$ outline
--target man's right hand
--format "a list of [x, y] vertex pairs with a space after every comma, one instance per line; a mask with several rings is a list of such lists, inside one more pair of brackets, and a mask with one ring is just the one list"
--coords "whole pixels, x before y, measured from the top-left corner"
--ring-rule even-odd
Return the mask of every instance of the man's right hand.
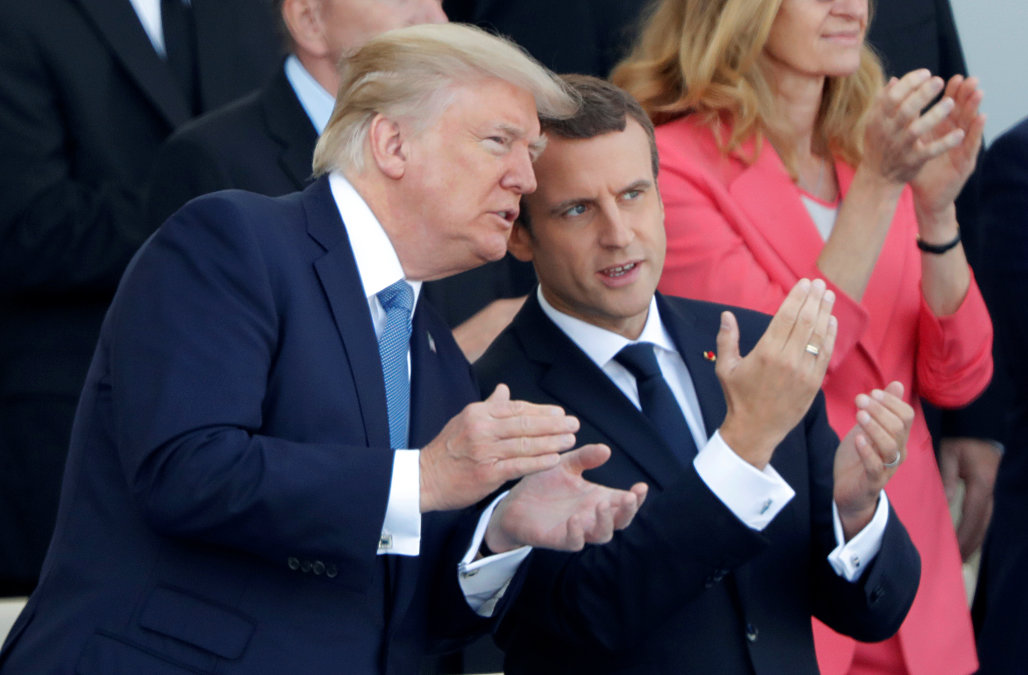
[[422, 513], [463, 508], [474, 504], [507, 482], [525, 475], [555, 467], [560, 461], [559, 453], [573, 447], [579, 426], [577, 418], [565, 414], [559, 406], [534, 404], [523, 401], [512, 401], [507, 386], [501, 383], [485, 401], [468, 405], [461, 413], [449, 421], [440, 434], [420, 451], [420, 509]]
[[831, 357], [837, 331], [837, 321], [831, 312], [835, 297], [822, 280], [801, 279], [791, 290], [753, 350], [743, 359], [739, 352], [739, 330], [734, 314], [725, 311], [717, 338], [718, 351], [716, 371], [724, 391], [727, 413], [720, 431], [722, 438], [736, 454], [759, 469], [764, 469], [777, 446], [806, 413], [821, 385]]

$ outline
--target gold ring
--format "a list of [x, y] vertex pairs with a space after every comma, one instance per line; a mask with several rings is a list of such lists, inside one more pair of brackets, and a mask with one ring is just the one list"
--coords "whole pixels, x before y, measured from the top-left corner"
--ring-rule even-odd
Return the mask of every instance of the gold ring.
[[805, 347], [805, 351], [816, 357], [818, 356], [820, 352], [819, 348], [812, 344], [808, 343]]

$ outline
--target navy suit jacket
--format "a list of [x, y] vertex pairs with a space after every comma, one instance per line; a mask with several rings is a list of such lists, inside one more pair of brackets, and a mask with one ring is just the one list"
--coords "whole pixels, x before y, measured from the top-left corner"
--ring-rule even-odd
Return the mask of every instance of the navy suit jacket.
[[[392, 473], [385, 395], [375, 334], [348, 238], [324, 178], [305, 191], [276, 199], [232, 190], [197, 199], [165, 224], [132, 260], [106, 319], [77, 414], [55, 533], [38, 586], [0, 653], [0, 672], [156, 673], [161, 672], [276, 673], [293, 672], [414, 673], [430, 639], [465, 633], [482, 623], [458, 593], [456, 562], [468, 544], [476, 513], [435, 513], [424, 516], [419, 557], [376, 556]], [[413, 316], [411, 434], [413, 448], [429, 440], [478, 393], [468, 366], [445, 325], [423, 302]]]
[[[166, 63], [158, 56], [128, 0], [37, 0], [0, 3], [0, 458], [0, 593], [27, 593], [35, 583], [54, 524], [62, 471], [75, 409], [105, 311], [126, 264], [152, 230], [143, 223], [142, 183], [161, 141], [192, 114]], [[266, 0], [192, 0], [197, 40], [196, 62], [201, 109], [208, 110], [232, 100], [261, 85], [278, 61], [279, 44]]]
[[978, 637], [980, 672], [984, 674], [1017, 672], [1024, 668], [1024, 654], [1019, 642], [1028, 630], [1028, 587], [1023, 579], [1028, 560], [1028, 527], [1024, 518], [1028, 507], [1028, 356], [1024, 353], [1028, 338], [1028, 314], [1025, 310], [1028, 299], [1028, 118], [994, 141], [987, 151], [982, 168], [982, 211], [980, 216], [983, 256], [990, 264], [982, 270], [982, 288], [995, 323], [997, 368], [1010, 376], [1012, 405], [1004, 407], [1007, 420], [1005, 437], [1006, 449], [1000, 465], [995, 488], [995, 509], [983, 553], [974, 605], [974, 616]]
[[[771, 463], [796, 492], [795, 496], [762, 533], [749, 529], [708, 489], [692, 465], [681, 466], [651, 424], [584, 353], [544, 315], [534, 294], [509, 328], [473, 367], [484, 389], [505, 381], [516, 398], [562, 405], [581, 420], [578, 443], [604, 442], [613, 449], [611, 460], [586, 475], [593, 481], [623, 489], [640, 480], [650, 484], [650, 495], [633, 523], [610, 543], [573, 554], [539, 551], [530, 561], [524, 588], [500, 626], [497, 641], [506, 649], [506, 673], [817, 673], [809, 618], [813, 613], [839, 630], [866, 640], [882, 640], [897, 630], [916, 592], [920, 569], [918, 555], [895, 513], [891, 511], [881, 552], [856, 583], [848, 583], [833, 572], [825, 557], [835, 545], [831, 514], [833, 457], [837, 439], [829, 426], [820, 393], [805, 418], [778, 447]], [[657, 295], [661, 316], [691, 374], [708, 433], [720, 427], [725, 414], [724, 396], [706, 352], [713, 351], [723, 306]], [[733, 308], [739, 320], [744, 354], [754, 345], [768, 323], [765, 316]]]

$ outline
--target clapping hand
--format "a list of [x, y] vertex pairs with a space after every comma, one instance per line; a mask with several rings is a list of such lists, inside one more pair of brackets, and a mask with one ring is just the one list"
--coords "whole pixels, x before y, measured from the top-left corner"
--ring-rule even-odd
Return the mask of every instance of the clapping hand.
[[591, 483], [582, 477], [582, 472], [601, 465], [611, 455], [608, 446], [592, 444], [564, 454], [556, 467], [523, 477], [498, 505], [493, 514], [486, 532], [486, 543], [491, 550], [498, 553], [525, 545], [571, 551], [580, 550], [587, 543], [605, 543], [611, 539], [615, 531], [628, 526], [646, 496], [648, 486], [639, 482], [627, 490], [618, 490]]
[[847, 541], [870, 522], [876, 508], [879, 494], [906, 457], [906, 444], [914, 416], [913, 408], [902, 400], [904, 388], [900, 382], [892, 382], [882, 390], [874, 390], [869, 394], [859, 394], [855, 402], [858, 409], [856, 424], [842, 440], [837, 451], [834, 466], [834, 497]]
[[745, 359], [739, 353], [739, 330], [734, 315], [725, 311], [717, 340], [718, 354], [716, 371], [725, 395], [727, 414], [720, 431], [723, 439], [736, 454], [761, 470], [766, 466], [777, 446], [806, 413], [819, 389], [830, 361], [837, 331], [837, 321], [831, 314], [835, 294], [827, 289], [824, 281], [801, 279], [792, 289], [771, 321], [765, 333]]

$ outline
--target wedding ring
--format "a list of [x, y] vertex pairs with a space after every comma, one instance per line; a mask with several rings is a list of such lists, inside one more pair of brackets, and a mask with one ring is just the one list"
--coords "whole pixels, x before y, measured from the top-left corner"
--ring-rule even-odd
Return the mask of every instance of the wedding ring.
[[882, 464], [885, 468], [893, 468], [899, 465], [901, 460], [901, 454], [898, 450], [895, 457], [891, 462]]
[[820, 352], [819, 348], [812, 344], [808, 343], [805, 347], [805, 351], [816, 357]]

